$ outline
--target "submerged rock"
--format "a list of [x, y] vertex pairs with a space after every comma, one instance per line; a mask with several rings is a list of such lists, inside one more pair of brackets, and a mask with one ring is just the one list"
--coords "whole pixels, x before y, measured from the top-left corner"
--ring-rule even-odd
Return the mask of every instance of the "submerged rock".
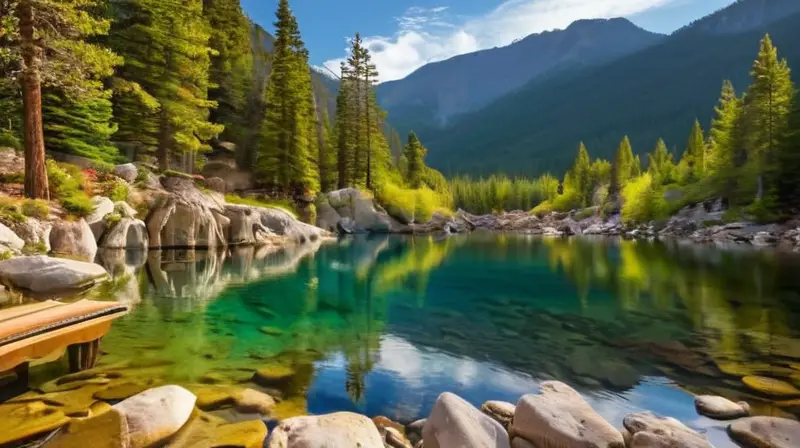
[[3, 428], [0, 432], [0, 446], [23, 441], [35, 435], [56, 429], [69, 422], [69, 417], [56, 407], [48, 405], [40, 401], [0, 404], [0, 424]]
[[695, 396], [695, 406], [698, 413], [711, 418], [723, 420], [732, 419], [748, 416], [750, 412], [750, 407], [748, 403], [744, 402], [735, 403], [723, 397], [707, 395]]
[[537, 446], [562, 446], [566, 447], [591, 446], [614, 448], [624, 448], [625, 444], [621, 433], [598, 414], [584, 400], [578, 392], [565, 384], [557, 381], [548, 381], [541, 384], [542, 393], [538, 395], [530, 394], [523, 396], [518, 403], [515, 411], [513, 425], [513, 436], [523, 438]]
[[474, 447], [475, 448], [506, 448], [510, 447], [508, 434], [501, 424], [486, 415], [461, 398], [451, 393], [444, 393], [439, 396], [423, 429], [424, 448]]
[[728, 432], [732, 439], [743, 446], [763, 448], [795, 448], [800, 446], [800, 422], [784, 418], [760, 416], [755, 417], [750, 417], [735, 421], [728, 428]]
[[55, 258], [42, 255], [15, 258], [7, 261], [0, 262], [0, 282], [9, 287], [26, 290], [36, 293], [45, 294], [76, 291], [83, 290], [108, 279], [108, 274], [102, 266], [96, 264], [67, 259]]
[[626, 416], [623, 421], [624, 426], [631, 437], [629, 448], [671, 447], [693, 448], [713, 448], [707, 439], [686, 426], [674, 418], [658, 416], [650, 412], [641, 412]]
[[338, 412], [330, 414], [315, 416], [296, 417], [281, 421], [270, 435], [267, 444], [268, 448], [303, 448], [338, 447], [383, 448], [384, 443], [378, 430], [371, 420], [365, 416], [349, 412]]
[[49, 448], [130, 448], [129, 431], [125, 417], [118, 411], [114, 409], [109, 409], [103, 412], [85, 419], [74, 419], [50, 441], [45, 446]]
[[124, 416], [128, 428], [131, 448], [143, 448], [153, 446], [175, 434], [187, 421], [191, 415], [197, 398], [189, 391], [178, 386], [170, 385], [151, 389], [129, 398], [112, 407]]
[[796, 396], [800, 396], [800, 391], [796, 387], [789, 383], [784, 381], [772, 378], [759, 376], [746, 376], [741, 379], [749, 388], [767, 395], [785, 397]]

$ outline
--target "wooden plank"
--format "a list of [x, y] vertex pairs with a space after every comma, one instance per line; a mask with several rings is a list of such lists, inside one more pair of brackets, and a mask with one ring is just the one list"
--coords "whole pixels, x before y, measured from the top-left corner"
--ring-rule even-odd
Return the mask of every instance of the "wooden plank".
[[45, 330], [49, 327], [60, 323], [119, 307], [119, 302], [102, 302], [86, 300], [82, 300], [74, 303], [57, 306], [43, 306], [39, 308], [31, 308], [26, 311], [15, 313], [17, 317], [5, 319], [0, 327], [0, 344], [5, 344], [4, 340], [16, 337], [39, 330]]
[[63, 306], [66, 304], [52, 300], [47, 300], [47, 301], [13, 307], [11, 308], [0, 310], [0, 324], [12, 319], [28, 314], [59, 306]]

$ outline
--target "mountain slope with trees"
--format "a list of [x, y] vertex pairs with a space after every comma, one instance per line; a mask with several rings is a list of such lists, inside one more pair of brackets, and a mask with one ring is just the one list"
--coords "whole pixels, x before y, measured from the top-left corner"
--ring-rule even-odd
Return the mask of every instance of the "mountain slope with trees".
[[626, 19], [579, 20], [564, 30], [556, 30], [528, 36], [507, 46], [457, 56], [447, 60], [426, 65], [401, 80], [382, 83], [377, 88], [381, 106], [386, 109], [393, 124], [402, 134], [413, 128], [444, 125], [456, 115], [476, 110], [507, 93], [520, 87], [532, 79], [552, 75], [567, 70], [576, 70], [603, 63], [640, 50], [659, 42], [664, 36], [643, 30]]
[[708, 128], [721, 79], [730, 79], [738, 90], [747, 84], [752, 56], [761, 37], [768, 32], [789, 62], [796, 65], [800, 59], [800, 43], [796, 31], [800, 25], [800, 13], [779, 21], [741, 34], [711, 34], [700, 32], [679, 32], [662, 43], [604, 66], [533, 83], [442, 130], [423, 129], [418, 133], [430, 150], [430, 165], [449, 173], [489, 174], [495, 172], [530, 175], [549, 171], [562, 174], [570, 164], [572, 149], [582, 140], [594, 156], [610, 158], [623, 135], [628, 134], [635, 154], [644, 154], [659, 137], [664, 137], [668, 147], [674, 150], [684, 142], [686, 129], [698, 118], [703, 128]]

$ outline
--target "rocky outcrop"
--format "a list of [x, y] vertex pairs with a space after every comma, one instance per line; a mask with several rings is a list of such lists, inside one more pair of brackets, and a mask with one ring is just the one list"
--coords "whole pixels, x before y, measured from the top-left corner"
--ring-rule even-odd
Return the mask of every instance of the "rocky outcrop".
[[0, 223], [0, 252], [11, 252], [14, 254], [20, 253], [25, 244], [25, 241], [17, 235], [17, 234], [4, 224]]
[[698, 413], [705, 416], [716, 419], [723, 420], [733, 419], [748, 416], [750, 412], [750, 407], [748, 403], [744, 402], [735, 403], [723, 397], [707, 395], [695, 396], [695, 406]]
[[270, 435], [267, 444], [268, 448], [301, 448], [336, 447], [384, 448], [384, 444], [379, 431], [370, 419], [362, 415], [349, 412], [338, 412], [332, 414], [291, 418], [280, 422]]
[[713, 448], [709, 441], [674, 418], [658, 416], [650, 412], [641, 412], [626, 416], [623, 421], [624, 426], [631, 438], [628, 447], [633, 448], [668, 447], [701, 448]]
[[515, 406], [514, 404], [502, 401], [487, 401], [481, 406], [480, 410], [501, 424], [504, 428], [508, 429], [513, 419], [515, 411]]
[[94, 260], [98, 247], [94, 234], [88, 223], [82, 218], [76, 221], [63, 220], [55, 222], [50, 233], [50, 238], [51, 251], [56, 254], [80, 258], [89, 261]]
[[175, 176], [167, 176], [161, 179], [165, 192], [153, 198], [146, 224], [150, 248], [213, 248], [225, 246], [227, 242], [224, 235], [224, 228], [231, 223], [224, 215], [224, 199], [215, 193], [205, 194], [195, 187], [192, 179]]
[[50, 243], [50, 234], [54, 224], [50, 221], [41, 221], [37, 219], [28, 217], [24, 222], [9, 222], [9, 228], [24, 241], [24, 245], [34, 248], [40, 249], [44, 253], [50, 252], [51, 248]]
[[444, 393], [439, 396], [423, 429], [423, 439], [425, 448], [471, 447], [478, 448], [510, 448], [508, 433], [499, 423], [483, 413], [461, 398], [451, 393]]
[[167, 439], [177, 432], [188, 420], [194, 408], [196, 398], [191, 392], [178, 386], [169, 385], [147, 390], [131, 397], [113, 406], [114, 410], [118, 412], [124, 417], [128, 430], [128, 437], [130, 441], [130, 448], [142, 448], [154, 446]]
[[356, 232], [384, 233], [390, 232], [392, 225], [392, 218], [379, 206], [369, 194], [353, 188], [348, 188], [328, 193], [321, 201], [321, 205], [326, 203], [335, 210], [340, 217], [350, 219], [354, 223]]
[[749, 447], [790, 448], [795, 448], [800, 446], [800, 422], [784, 418], [761, 416], [756, 417], [750, 417], [738, 420], [731, 424], [728, 428], [728, 432], [731, 438], [743, 446]]
[[623, 436], [588, 405], [577, 391], [563, 383], [556, 381], [548, 381], [541, 384], [541, 394], [537, 395], [529, 394], [522, 397], [516, 407], [513, 423], [513, 436], [522, 438], [538, 446], [561, 446], [566, 447], [593, 446], [613, 448], [625, 448]]
[[42, 255], [16, 258], [0, 263], [0, 281], [7, 287], [26, 290], [38, 294], [52, 294], [79, 291], [86, 289], [100, 282], [107, 280], [108, 276], [104, 268], [96, 264], [66, 259], [48, 257]]
[[92, 202], [94, 210], [90, 215], [85, 218], [91, 229], [96, 241], [99, 241], [108, 226], [104, 218], [115, 211], [115, 204], [109, 198], [101, 196], [92, 197]]
[[138, 175], [138, 168], [132, 163], [125, 163], [127, 164], [116, 165], [113, 171], [114, 175], [121, 178], [130, 184], [134, 183]]
[[108, 249], [135, 249], [146, 250], [148, 247], [148, 233], [147, 228], [143, 221], [132, 218], [122, 218], [104, 233], [100, 242], [99, 246]]

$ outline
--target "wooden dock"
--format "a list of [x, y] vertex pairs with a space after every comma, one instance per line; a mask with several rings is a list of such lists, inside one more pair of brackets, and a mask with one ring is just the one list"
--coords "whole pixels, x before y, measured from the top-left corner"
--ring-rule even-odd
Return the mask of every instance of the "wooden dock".
[[66, 348], [68, 352], [70, 368], [73, 372], [92, 368], [96, 361], [99, 348], [99, 341], [109, 330], [113, 320], [128, 313], [127, 307], [118, 303], [83, 300], [73, 303], [65, 303], [49, 300], [43, 302], [0, 310], [0, 374], [14, 370], [26, 371], [29, 362], [44, 358]]

